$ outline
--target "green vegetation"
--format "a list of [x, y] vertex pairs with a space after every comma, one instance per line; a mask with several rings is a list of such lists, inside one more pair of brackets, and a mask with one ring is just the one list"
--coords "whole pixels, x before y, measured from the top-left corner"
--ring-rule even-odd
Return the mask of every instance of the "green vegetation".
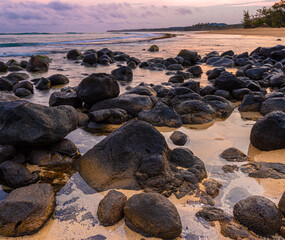
[[259, 9], [258, 9], [254, 15], [250, 15], [248, 11], [244, 11], [243, 22], [244, 29], [245, 28], [268, 27], [272, 27], [276, 28], [285, 27], [285, 1], [281, 1], [281, 2], [276, 4], [269, 8], [263, 7], [265, 8]]

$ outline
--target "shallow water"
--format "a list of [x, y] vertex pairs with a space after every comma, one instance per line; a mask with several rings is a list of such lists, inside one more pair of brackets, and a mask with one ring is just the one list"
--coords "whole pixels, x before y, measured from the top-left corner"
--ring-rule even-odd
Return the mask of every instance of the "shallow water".
[[[189, 136], [189, 140], [185, 146], [191, 150], [196, 155], [203, 160], [206, 166], [209, 178], [213, 178], [224, 184], [219, 194], [215, 199], [216, 207], [220, 207], [232, 215], [232, 207], [237, 201], [250, 195], [264, 195], [277, 203], [285, 188], [285, 180], [262, 179], [256, 180], [239, 171], [234, 173], [225, 174], [222, 170], [222, 166], [229, 163], [219, 157], [220, 153], [228, 147], [236, 147], [253, 157], [255, 161], [269, 161], [285, 163], [284, 155], [285, 150], [265, 152], [260, 151], [251, 146], [249, 139], [251, 129], [254, 123], [252, 116], [242, 115], [236, 109], [227, 120], [199, 126], [184, 126], [178, 129]], [[89, 68], [71, 62], [64, 58], [67, 51], [76, 47], [83, 51], [91, 48], [98, 49], [107, 47], [114, 51], [122, 51], [141, 60], [145, 60], [155, 57], [174, 57], [183, 48], [199, 51], [200, 56], [215, 50], [221, 52], [231, 49], [237, 53], [254, 50], [258, 46], [270, 47], [279, 44], [285, 44], [285, 42], [277, 42], [275, 37], [254, 37], [222, 35], [213, 35], [186, 33], [178, 33], [176, 38], [165, 39], [154, 41], [160, 47], [159, 53], [150, 53], [146, 50], [153, 42], [141, 42], [123, 43], [115, 43], [113, 38], [119, 35], [109, 33], [98, 37], [113, 39], [104, 43], [95, 42], [84, 44], [83, 40], [91, 40], [85, 35], [78, 37], [73, 34], [61, 36], [34, 36], [34, 42], [48, 42], [81, 41], [80, 45], [64, 44], [57, 46], [45, 45], [17, 47], [5, 50], [17, 60], [28, 59], [27, 57], [15, 57], [21, 53], [42, 52], [57, 52], [48, 55], [53, 59], [48, 73], [31, 75], [31, 79], [41, 76], [49, 76], [55, 73], [61, 73], [69, 77], [70, 81], [69, 86], [76, 86], [87, 74], [99, 72], [109, 73], [116, 68], [115, 64], [107, 67]], [[106, 193], [97, 193], [84, 182], [78, 173], [75, 173], [57, 195], [57, 210], [54, 218], [38, 233], [32, 236], [19, 237], [14, 239], [87, 239], [92, 236], [97, 236], [89, 239], [104, 239], [103, 235], [108, 239], [142, 239], [141, 235], [135, 233], [126, 227], [123, 221], [112, 227], [105, 228], [99, 224], [96, 214], [96, 209], [99, 202]], [[204, 205], [199, 203], [188, 203], [188, 197], [178, 200], [171, 195], [170, 200], [175, 203], [181, 216], [183, 227], [182, 239], [224, 239], [219, 232], [219, 227], [212, 227], [208, 224], [196, 218], [195, 213]], [[103, 139], [106, 135], [92, 134], [82, 129], [78, 129], [66, 136], [75, 143], [83, 154]], [[156, 84], [167, 81], [169, 76], [165, 75], [165, 71], [150, 71], [137, 68], [134, 72], [134, 80], [127, 85], [135, 86], [142, 82]], [[45, 91], [35, 91], [35, 95], [26, 99], [33, 102], [47, 105], [50, 94], [55, 91], [60, 91], [60, 87]], [[164, 136], [171, 149], [176, 147], [169, 138], [174, 129], [164, 128], [158, 128]], [[27, 42], [31, 36], [8, 36], [19, 42]], [[205, 73], [199, 80], [202, 86], [207, 84], [207, 79]], [[0, 36], [0, 55], [2, 52], [1, 44], [6, 42], [1, 39], [7, 36]], [[123, 190], [129, 197], [137, 192]], [[202, 67], [204, 72], [212, 68], [204, 65]], [[5, 61], [13, 57], [2, 57], [0, 60]], [[0, 200], [6, 195], [0, 190]], [[121, 92], [125, 91], [125, 85], [121, 84]], [[62, 47], [64, 54], [57, 50]], [[245, 163], [233, 163], [240, 166]], [[233, 72], [237, 69], [228, 69]]]

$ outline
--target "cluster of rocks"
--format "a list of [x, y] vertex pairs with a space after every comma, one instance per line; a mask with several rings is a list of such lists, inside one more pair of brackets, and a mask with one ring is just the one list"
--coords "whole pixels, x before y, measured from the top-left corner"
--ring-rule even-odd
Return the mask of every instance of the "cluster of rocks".
[[140, 62], [140, 60], [134, 57], [132, 57], [125, 53], [120, 51], [114, 52], [108, 49], [108, 48], [104, 48], [102, 49], [97, 51], [94, 49], [90, 49], [86, 51], [83, 53], [81, 52], [77, 49], [73, 49], [68, 52], [66, 56], [68, 60], [76, 60], [76, 62], [80, 63], [81, 61], [82, 65], [96, 67], [99, 65], [107, 66], [116, 62], [122, 62], [120, 63], [126, 62], [128, 67], [126, 71], [137, 68]]
[[123, 193], [113, 190], [111, 190], [101, 201], [98, 206], [97, 215], [103, 226], [111, 226], [115, 224], [119, 221], [124, 218], [127, 226], [134, 231], [139, 233], [147, 237], [155, 237], [165, 239], [174, 239], [180, 236], [182, 229], [182, 225], [180, 217], [175, 205], [170, 202], [167, 198], [157, 193], [142, 193], [134, 195], [127, 200], [127, 198]]
[[11, 191], [0, 204], [0, 235], [7, 236], [18, 236], [32, 234], [39, 230], [47, 221], [54, 211], [55, 205], [55, 191], [59, 190], [47, 183], [51, 178], [45, 179], [40, 171], [31, 172], [26, 164], [42, 167], [59, 167], [66, 168], [72, 166], [75, 158], [80, 155], [77, 147], [69, 140], [64, 138], [68, 134], [76, 128], [78, 124], [78, 113], [73, 107], [69, 106], [49, 107], [31, 103], [26, 101], [20, 100], [15, 96], [1, 91], [0, 98], [0, 121], [1, 125], [0, 132], [0, 184]]
[[197, 217], [202, 218], [210, 222], [219, 222], [221, 227], [221, 233], [226, 237], [233, 239], [261, 239], [257, 236], [268, 237], [277, 233], [284, 237], [285, 229], [284, 220], [285, 214], [284, 210], [285, 202], [285, 191], [277, 206], [270, 200], [262, 196], [251, 196], [245, 199], [241, 200], [234, 205], [233, 212], [233, 216], [226, 213], [221, 209], [213, 207], [205, 207], [196, 214]]

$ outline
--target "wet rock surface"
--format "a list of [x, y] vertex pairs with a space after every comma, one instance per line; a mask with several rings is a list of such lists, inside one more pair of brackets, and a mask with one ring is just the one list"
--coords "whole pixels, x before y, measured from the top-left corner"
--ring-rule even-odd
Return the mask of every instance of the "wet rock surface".
[[49, 184], [35, 184], [25, 187], [19, 188], [11, 192], [0, 204], [0, 234], [3, 236], [19, 236], [36, 233], [46, 222], [54, 212], [55, 204], [55, 195], [52, 188]]
[[124, 207], [127, 201], [127, 197], [122, 193], [114, 190], [110, 190], [107, 195], [100, 201], [97, 212], [98, 219], [99, 219], [103, 226], [111, 226], [115, 224], [119, 221], [124, 217]]
[[178, 131], [174, 131], [171, 135], [170, 138], [172, 142], [176, 145], [182, 146], [185, 145], [188, 139], [188, 136], [182, 132]]
[[161, 195], [156, 193], [140, 193], [142, 194], [137, 194], [131, 197], [127, 202], [124, 209], [126, 225], [133, 230], [147, 237], [155, 237], [165, 239], [173, 239], [177, 237], [181, 234], [182, 230], [182, 225], [180, 217], [175, 205], [171, 203], [168, 199]]
[[232, 147], [223, 151], [220, 156], [224, 159], [230, 162], [244, 162], [249, 160], [249, 158], [242, 152], [239, 149]]
[[273, 202], [264, 197], [260, 196], [252, 196], [238, 202], [234, 207], [234, 211], [233, 211], [235, 219], [236, 219], [243, 225], [254, 232], [263, 236], [267, 236], [272, 235], [278, 232], [281, 227], [282, 223], [282, 219], [280, 210], [276, 206]]

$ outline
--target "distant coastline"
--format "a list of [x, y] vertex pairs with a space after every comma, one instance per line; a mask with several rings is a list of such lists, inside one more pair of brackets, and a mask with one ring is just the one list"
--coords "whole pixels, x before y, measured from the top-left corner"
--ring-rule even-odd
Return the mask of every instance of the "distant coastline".
[[201, 24], [196, 24], [191, 26], [179, 27], [159, 28], [151, 28], [131, 29], [113, 30], [109, 30], [106, 32], [171, 32], [190, 31], [204, 31], [217, 30], [236, 29], [240, 29], [244, 26], [241, 24], [233, 24], [229, 25], [224, 23], [199, 23]]

